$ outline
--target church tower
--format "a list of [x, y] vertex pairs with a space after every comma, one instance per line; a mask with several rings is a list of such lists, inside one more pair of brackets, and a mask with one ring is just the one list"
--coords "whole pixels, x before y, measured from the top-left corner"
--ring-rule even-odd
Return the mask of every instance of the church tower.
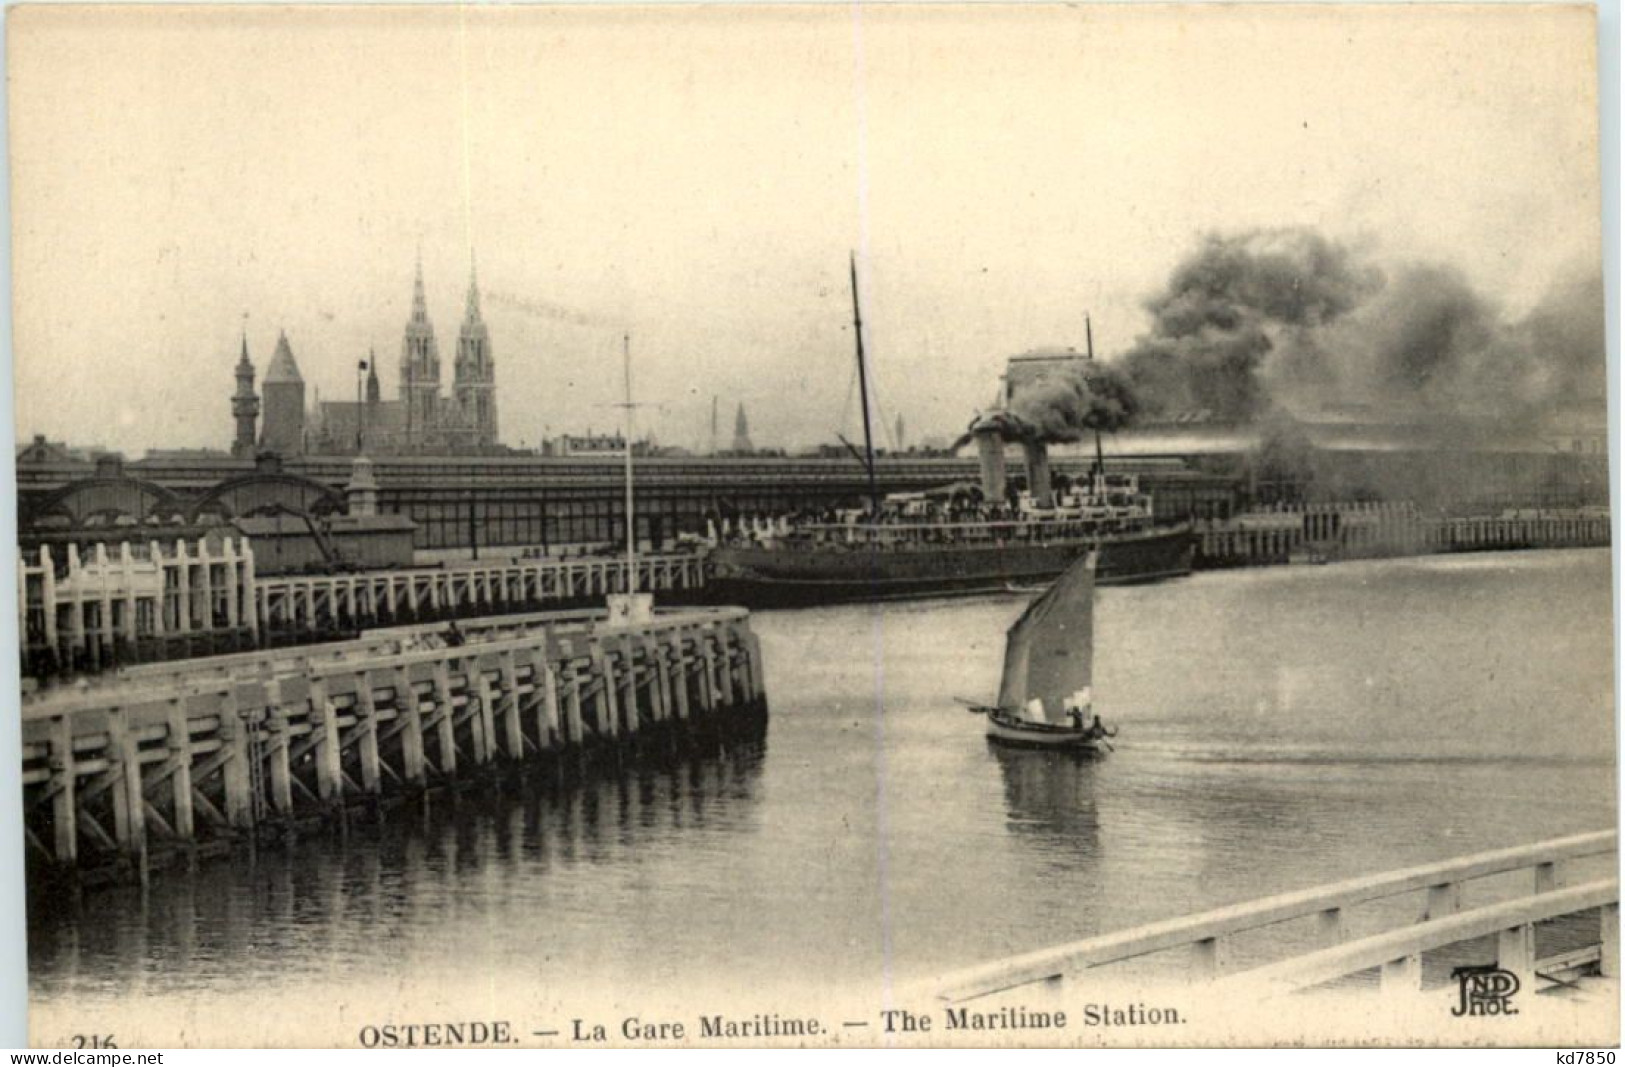
[[497, 438], [497, 420], [494, 369], [489, 331], [481, 316], [476, 272], [472, 265], [464, 319], [459, 332], [454, 371], [453, 397], [458, 423], [458, 442], [481, 450], [495, 446]]
[[737, 410], [733, 444], [732, 451], [738, 454], [752, 454], [754, 450], [749, 434], [748, 421], [743, 403], [740, 403]]
[[421, 258], [421, 253], [417, 264], [411, 314], [405, 329], [400, 364], [401, 399], [404, 410], [404, 443], [406, 451], [424, 451], [434, 447], [439, 416], [440, 368], [437, 342], [427, 312]]
[[256, 423], [260, 410], [260, 401], [254, 390], [254, 369], [249, 359], [245, 333], [242, 342], [241, 354], [235, 370], [237, 389], [232, 398], [232, 413], [236, 423], [236, 431], [231, 450], [234, 457], [253, 457], [256, 447]]
[[303, 450], [305, 423], [305, 384], [293, 356], [286, 334], [282, 332], [263, 380], [264, 410], [261, 443], [262, 447], [285, 456], [299, 455]]

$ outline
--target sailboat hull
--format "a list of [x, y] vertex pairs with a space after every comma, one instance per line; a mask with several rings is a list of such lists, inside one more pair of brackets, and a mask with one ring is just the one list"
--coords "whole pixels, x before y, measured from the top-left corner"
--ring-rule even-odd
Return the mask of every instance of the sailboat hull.
[[1091, 734], [1088, 730], [1070, 726], [1050, 725], [1019, 721], [989, 713], [987, 717], [987, 735], [989, 740], [1006, 746], [1070, 751], [1080, 753], [1103, 755], [1107, 751], [1102, 740]]

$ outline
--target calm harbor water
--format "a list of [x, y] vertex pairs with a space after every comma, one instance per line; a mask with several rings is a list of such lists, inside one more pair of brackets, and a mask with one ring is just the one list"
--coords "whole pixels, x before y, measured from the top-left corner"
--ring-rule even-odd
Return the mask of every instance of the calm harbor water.
[[548, 778], [504, 798], [460, 799], [353, 830], [159, 876], [148, 890], [116, 889], [31, 904], [29, 951], [36, 1026], [86, 1019], [183, 1019], [200, 1042], [238, 1013], [330, 1017], [351, 999], [428, 997], [467, 1014], [526, 990], [542, 1017], [581, 990], [612, 991], [628, 1005], [678, 989], [730, 991], [839, 987], [855, 992], [1090, 934], [1345, 877], [1613, 825], [1615, 797], [1609, 554], [1592, 550], [1445, 557], [1205, 574], [1174, 582], [1098, 592], [1096, 706], [1121, 729], [1117, 754], [1098, 762], [992, 748], [953, 697], [990, 698], [996, 685], [1005, 629], [1025, 603], [1019, 595], [758, 614], [773, 712], [766, 740], [563, 781]]

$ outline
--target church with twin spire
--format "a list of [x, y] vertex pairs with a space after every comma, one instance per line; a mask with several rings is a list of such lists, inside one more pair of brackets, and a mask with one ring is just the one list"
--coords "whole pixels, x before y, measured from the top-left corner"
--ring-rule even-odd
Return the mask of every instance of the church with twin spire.
[[477, 275], [472, 266], [463, 320], [457, 337], [450, 396], [441, 394], [441, 354], [428, 310], [420, 256], [414, 280], [412, 305], [401, 345], [398, 400], [383, 400], [374, 352], [356, 370], [366, 376], [359, 400], [306, 402], [305, 385], [286, 334], [281, 335], [257, 396], [253, 387], [254, 373], [245, 338], [236, 371], [237, 389], [231, 400], [237, 429], [232, 452], [249, 457], [262, 450], [285, 455], [426, 455], [487, 454], [505, 451], [499, 440], [494, 364], [490, 334], [481, 314]]

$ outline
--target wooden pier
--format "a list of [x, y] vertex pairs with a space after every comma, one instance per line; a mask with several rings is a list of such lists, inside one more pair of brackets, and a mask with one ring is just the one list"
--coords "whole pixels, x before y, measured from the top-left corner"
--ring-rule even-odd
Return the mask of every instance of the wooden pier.
[[[24, 675], [39, 678], [104, 671], [130, 664], [182, 659], [342, 638], [366, 628], [585, 606], [626, 590], [625, 560], [598, 556], [503, 560], [481, 563], [308, 575], [267, 576], [256, 573], [254, 548], [244, 539], [199, 538], [194, 542], [100, 545], [82, 556], [72, 544], [56, 560], [48, 549], [19, 560], [19, 627]], [[706, 558], [696, 551], [644, 555], [637, 560], [638, 588], [678, 599], [697, 599], [707, 580]]]
[[1206, 568], [1284, 564], [1303, 558], [1323, 562], [1345, 559], [1404, 556], [1471, 551], [1607, 546], [1611, 540], [1611, 520], [1605, 510], [1513, 511], [1497, 516], [1451, 517], [1428, 516], [1409, 503], [1327, 503], [1288, 506], [1197, 524], [1196, 566]]
[[[967, 969], [934, 982], [928, 994], [945, 1003], [959, 1003], [1014, 991], [1056, 991], [1072, 982], [1099, 982], [1103, 968], [1163, 953], [1185, 953], [1184, 973], [1196, 982], [1221, 982], [1245, 1003], [1262, 996], [1290, 994], [1372, 971], [1382, 994], [1416, 994], [1422, 991], [1424, 954], [1488, 937], [1487, 962], [1513, 974], [1532, 992], [1545, 985], [1565, 985], [1574, 974], [1589, 973], [1616, 980], [1619, 974], [1618, 832], [1601, 831], [1449, 860], [1285, 894], [1107, 934]], [[1246, 934], [1297, 922], [1308, 925], [1308, 949], [1278, 959], [1233, 963], [1233, 948]], [[1537, 955], [1536, 924], [1563, 917], [1594, 915], [1595, 940], [1543, 958]], [[1346, 937], [1355, 911], [1411, 898], [1421, 918]], [[1468, 904], [1468, 893], [1498, 878], [1500, 892]], [[1523, 882], [1508, 890], [1505, 879]]]
[[572, 751], [625, 750], [650, 739], [763, 727], [767, 713], [762, 658], [746, 612], [726, 609], [655, 614], [649, 621], [613, 624], [603, 612], [459, 622], [460, 636], [436, 626], [382, 631], [348, 643], [154, 665], [89, 688], [66, 687], [37, 695], [22, 707], [25, 832], [30, 863], [42, 874], [145, 876], [150, 862], [364, 810], [435, 789], [498, 781], [507, 773]]
[[[420, 568], [309, 576], [259, 577], [254, 585], [258, 628], [273, 639], [279, 634], [356, 629], [414, 621], [427, 621], [582, 603], [625, 591], [626, 565], [622, 558], [576, 557], [538, 560], [517, 560], [439, 568]], [[638, 558], [638, 589], [663, 593], [701, 590], [706, 580], [706, 558], [698, 553], [644, 555]]]

